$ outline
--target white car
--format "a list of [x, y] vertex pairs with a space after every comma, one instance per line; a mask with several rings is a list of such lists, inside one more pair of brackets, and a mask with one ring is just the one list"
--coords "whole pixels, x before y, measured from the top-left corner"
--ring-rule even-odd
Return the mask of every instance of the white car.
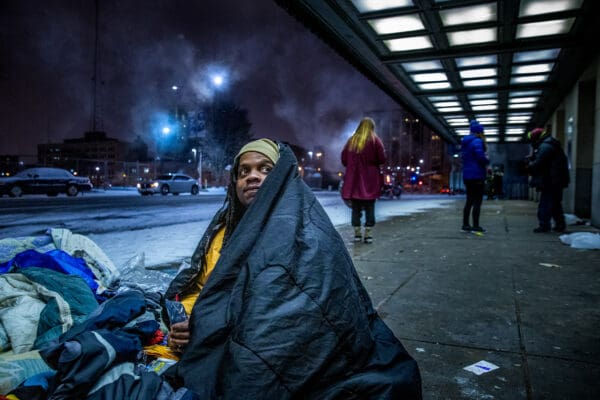
[[172, 174], [171, 173], [158, 176], [156, 180], [145, 182], [141, 182], [137, 184], [138, 192], [142, 195], [151, 195], [158, 193], [165, 195], [172, 193], [173, 195], [177, 195], [181, 193], [189, 193], [193, 195], [197, 195], [199, 191], [199, 185], [197, 180], [185, 174]]
[[0, 197], [6, 193], [11, 197], [19, 197], [24, 194], [45, 194], [49, 196], [56, 196], [60, 193], [64, 193], [70, 196], [75, 196], [81, 192], [91, 191], [93, 186], [89, 178], [76, 176], [67, 170], [59, 168], [42, 167], [30, 168], [19, 172], [13, 176], [0, 178]]

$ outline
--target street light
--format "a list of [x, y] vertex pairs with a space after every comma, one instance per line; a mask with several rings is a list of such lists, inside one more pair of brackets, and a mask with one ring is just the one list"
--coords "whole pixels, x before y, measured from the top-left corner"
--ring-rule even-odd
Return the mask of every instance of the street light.
[[219, 74], [216, 74], [212, 76], [212, 81], [215, 86], [218, 87], [222, 86], [224, 82], [224, 78], [223, 75]]

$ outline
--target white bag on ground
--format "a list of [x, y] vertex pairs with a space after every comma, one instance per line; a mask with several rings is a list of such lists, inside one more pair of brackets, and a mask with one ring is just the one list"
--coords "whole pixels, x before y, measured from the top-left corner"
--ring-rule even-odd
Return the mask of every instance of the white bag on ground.
[[589, 232], [577, 232], [575, 233], [562, 235], [559, 237], [562, 243], [569, 245], [573, 248], [584, 249], [600, 249], [600, 234], [593, 233]]

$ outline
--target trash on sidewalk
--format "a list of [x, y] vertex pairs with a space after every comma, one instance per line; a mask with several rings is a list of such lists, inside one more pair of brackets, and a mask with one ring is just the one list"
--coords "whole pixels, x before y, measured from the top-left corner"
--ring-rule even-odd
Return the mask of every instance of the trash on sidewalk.
[[569, 245], [573, 248], [582, 249], [600, 249], [600, 234], [593, 233], [589, 232], [575, 232], [577, 233], [567, 234], [561, 235], [559, 238], [562, 243]]
[[463, 369], [473, 373], [477, 375], [481, 375], [485, 373], [490, 372], [494, 370], [500, 368], [496, 365], [491, 363], [484, 360], [482, 360], [478, 362], [463, 368]]
[[564, 214], [565, 218], [566, 225], [589, 225], [589, 222], [584, 219], [578, 218], [576, 215], [572, 214]]
[[539, 263], [540, 267], [541, 266], [552, 268], [561, 268], [561, 266], [557, 264], [549, 263]]

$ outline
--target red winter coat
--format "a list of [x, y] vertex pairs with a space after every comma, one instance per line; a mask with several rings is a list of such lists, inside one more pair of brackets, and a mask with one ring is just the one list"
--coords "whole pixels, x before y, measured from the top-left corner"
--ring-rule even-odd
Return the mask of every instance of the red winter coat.
[[380, 165], [385, 164], [386, 160], [383, 144], [379, 138], [375, 136], [374, 140], [368, 141], [362, 151], [358, 153], [349, 150], [347, 143], [342, 152], [341, 157], [342, 164], [346, 167], [346, 172], [342, 188], [342, 198], [348, 200], [354, 199], [359, 200], [374, 200], [379, 198], [382, 184], [382, 178], [380, 172]]

